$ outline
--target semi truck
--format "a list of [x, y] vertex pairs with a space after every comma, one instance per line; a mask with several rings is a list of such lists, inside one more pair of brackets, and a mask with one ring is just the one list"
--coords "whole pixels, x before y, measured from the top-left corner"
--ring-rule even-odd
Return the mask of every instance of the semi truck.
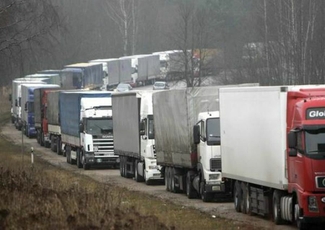
[[22, 84], [21, 87], [21, 106], [23, 107], [21, 116], [22, 124], [22, 129], [24, 133], [27, 137], [36, 137], [37, 135], [37, 131], [36, 133], [34, 114], [35, 116], [34, 103], [34, 90], [40, 88], [48, 88], [59, 87], [58, 85], [48, 84], [40, 84], [36, 83], [38, 84]]
[[138, 56], [137, 59], [138, 59], [137, 68], [137, 77], [136, 81], [138, 85], [144, 85], [153, 84], [155, 80], [157, 80], [159, 76], [160, 70], [160, 64], [159, 55], [152, 54], [148, 54], [146, 55]]
[[32, 78], [26, 77], [24, 78], [17, 78], [12, 81], [12, 94], [11, 98], [12, 114], [12, 119], [16, 129], [21, 130], [22, 125], [21, 118], [21, 85], [30, 83], [35, 84], [43, 84], [47, 83], [48, 79], [49, 78]]
[[118, 155], [115, 155], [114, 150], [113, 128], [111, 92], [95, 91], [84, 91], [61, 91], [59, 94], [59, 109], [61, 136], [61, 142], [65, 151], [67, 162], [71, 164], [77, 163], [78, 169], [82, 167], [86, 170], [95, 165], [110, 165], [115, 167], [119, 167], [119, 160]]
[[102, 87], [103, 83], [104, 72], [103, 71], [102, 64], [100, 63], [74, 63], [76, 64], [66, 65], [63, 70], [62, 68], [61, 75], [61, 88], [64, 89], [99, 89]]
[[51, 142], [49, 137], [47, 119], [47, 106], [48, 108], [47, 97], [48, 93], [54, 90], [58, 90], [60, 88], [58, 85], [53, 87], [52, 88], [49, 84], [48, 86], [34, 89], [34, 113], [35, 127], [37, 135], [37, 141], [41, 146], [50, 147], [51, 146]]
[[103, 85], [102, 90], [107, 90], [112, 89], [118, 85], [120, 83], [129, 83], [132, 81], [131, 74], [132, 70], [131, 65], [131, 59], [127, 59], [119, 58], [121, 59], [114, 58], [110, 58], [108, 59], [99, 59], [91, 60], [88, 62], [93, 63], [101, 63], [103, 68], [104, 73], [105, 71], [105, 76], [103, 79]]
[[60, 114], [59, 105], [59, 100], [60, 90], [52, 90], [47, 92], [46, 93], [46, 98], [44, 96], [44, 101], [46, 100], [46, 102], [47, 106], [43, 109], [45, 109], [44, 113], [46, 114], [43, 118], [43, 134], [47, 133], [50, 144], [51, 150], [59, 155], [63, 154], [64, 157], [66, 157], [65, 152], [62, 147], [61, 136]]
[[115, 153], [119, 155], [120, 159], [120, 175], [127, 178], [132, 177], [138, 182], [145, 181], [146, 185], [154, 181], [164, 181], [160, 171], [160, 166], [157, 165], [155, 150], [155, 145], [153, 119], [153, 112], [152, 99], [153, 91], [145, 90], [134, 91], [112, 94], [113, 113], [114, 143]]
[[325, 111], [325, 86], [301, 85], [303, 86], [284, 86], [229, 88], [221, 88], [219, 97], [220, 103], [220, 115], [222, 170], [224, 180], [228, 181], [233, 189], [234, 205], [236, 211], [249, 214], [256, 214], [264, 216], [272, 216], [275, 224], [294, 223], [300, 229], [310, 229], [308, 225], [312, 223], [325, 223]]
[[[174, 193], [181, 192], [185, 192], [189, 199], [199, 197], [205, 202], [211, 201], [217, 196], [220, 198], [228, 198], [231, 194], [231, 190], [222, 179], [221, 168], [219, 116], [218, 91], [218, 87], [196, 87], [192, 88], [180, 89], [161, 91], [153, 94], [153, 108], [155, 135], [155, 147], [157, 158], [157, 164], [162, 166], [162, 172], [164, 176], [166, 190]], [[198, 128], [202, 132], [198, 136]]]

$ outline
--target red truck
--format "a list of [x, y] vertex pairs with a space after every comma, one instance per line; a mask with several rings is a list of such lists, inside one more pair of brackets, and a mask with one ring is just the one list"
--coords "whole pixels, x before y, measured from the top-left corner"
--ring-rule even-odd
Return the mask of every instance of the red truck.
[[39, 88], [34, 90], [34, 112], [35, 126], [37, 133], [37, 142], [42, 146], [44, 146], [48, 148], [51, 146], [51, 142], [48, 133], [47, 111], [47, 97], [48, 93], [59, 89], [59, 87], [55, 87], [51, 88]]
[[279, 224], [292, 222], [300, 229], [310, 229], [310, 225], [316, 223], [325, 227], [325, 86], [304, 85], [299, 86], [246, 87], [236, 88], [221, 88], [219, 92], [220, 112], [222, 173], [223, 179], [230, 182], [233, 189], [234, 204], [236, 211], [250, 214], [253, 213], [264, 216], [272, 216], [275, 223]]

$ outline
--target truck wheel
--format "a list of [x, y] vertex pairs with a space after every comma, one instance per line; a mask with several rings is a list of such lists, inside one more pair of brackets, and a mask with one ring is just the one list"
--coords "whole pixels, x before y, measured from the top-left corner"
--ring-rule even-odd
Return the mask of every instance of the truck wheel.
[[241, 189], [240, 182], [238, 181], [236, 181], [234, 187], [234, 203], [235, 209], [237, 212], [241, 212], [241, 199], [242, 201]]
[[124, 177], [123, 176], [123, 169], [122, 171], [123, 167], [122, 169], [123, 165], [123, 157], [121, 156], [119, 156], [120, 160], [119, 168], [120, 170], [120, 176]]
[[213, 195], [211, 193], [207, 193], [205, 187], [205, 183], [202, 181], [201, 180], [200, 187], [200, 192], [201, 198], [203, 202], [211, 202], [213, 198]]
[[[86, 163], [86, 160], [84, 152], [82, 150], [81, 163], [82, 165], [84, 170], [89, 170], [90, 169], [90, 165]], [[77, 155], [77, 160], [78, 158], [78, 153]]]
[[274, 190], [273, 195], [273, 200], [272, 198], [273, 204], [273, 218], [276, 225], [279, 225], [283, 223], [283, 220], [281, 216], [281, 199], [282, 195], [280, 191], [276, 190]]
[[66, 144], [65, 150], [67, 163], [71, 164], [71, 150], [70, 146], [67, 146]]
[[82, 168], [83, 166], [81, 162], [81, 159], [82, 155], [80, 149], [79, 148], [76, 150], [77, 152], [76, 156], [77, 154], [77, 166], [78, 168]]
[[61, 142], [59, 137], [56, 137], [56, 138], [57, 152], [56, 150], [57, 155], [61, 155], [62, 153], [63, 155], [64, 156], [66, 155], [64, 154], [63, 154], [62, 149], [62, 147]]
[[301, 217], [300, 207], [298, 201], [296, 197], [295, 201], [294, 210], [294, 220], [298, 229], [301, 230], [307, 230], [308, 228], [307, 224], [302, 222], [299, 218]]
[[36, 140], [37, 138], [37, 143], [40, 144], [41, 143], [40, 138], [41, 140], [40, 136], [40, 132], [41, 131], [37, 130], [37, 134], [35, 135], [37, 135]]
[[[139, 163], [137, 159], [134, 164], [136, 165], [134, 165], [135, 169], [135, 178], [136, 182], [142, 182], [144, 181], [144, 177], [141, 176], [138, 171], [138, 163]], [[145, 169], [143, 169], [143, 175], [145, 175]]]
[[189, 172], [191, 171], [187, 172], [186, 179], [186, 194], [189, 199], [192, 199], [197, 197], [197, 193], [194, 188], [192, 184], [191, 177], [191, 172]]
[[42, 130], [40, 133], [40, 145], [43, 146], [44, 146], [44, 136]]
[[241, 183], [242, 197], [242, 204], [241, 209], [243, 213], [251, 215], [252, 214], [250, 210], [250, 201], [249, 184], [247, 183]]
[[172, 167], [170, 167], [170, 191], [174, 193], [175, 193], [175, 179], [174, 168]]
[[170, 191], [169, 182], [170, 178], [169, 180], [169, 167], [166, 167], [165, 170], [165, 187], [166, 191]]
[[54, 135], [51, 135], [51, 148], [53, 152], [57, 152], [58, 146], [57, 141], [56, 143]]

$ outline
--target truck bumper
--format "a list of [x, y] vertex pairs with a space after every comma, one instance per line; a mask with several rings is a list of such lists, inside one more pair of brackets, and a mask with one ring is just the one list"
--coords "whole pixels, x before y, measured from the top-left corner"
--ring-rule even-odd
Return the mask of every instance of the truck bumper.
[[146, 170], [146, 179], [149, 180], [164, 180], [164, 179], [160, 171], [158, 170]]
[[222, 184], [205, 184], [205, 186], [206, 192], [211, 193], [224, 193], [226, 192], [226, 188], [224, 183], [220, 183]]
[[95, 155], [93, 154], [86, 154], [86, 158], [85, 159], [87, 164], [92, 165], [114, 165], [119, 164], [120, 160], [118, 156], [110, 157], [95, 157]]

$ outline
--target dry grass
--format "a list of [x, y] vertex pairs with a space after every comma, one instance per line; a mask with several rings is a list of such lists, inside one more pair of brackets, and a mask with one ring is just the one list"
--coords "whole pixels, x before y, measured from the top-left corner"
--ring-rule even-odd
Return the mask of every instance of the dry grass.
[[[57, 168], [42, 160], [37, 157], [32, 168], [29, 163], [29, 154], [21, 154], [21, 147], [12, 144], [0, 135], [0, 229], [141, 229], [243, 229], [254, 229], [253, 227], [236, 224], [224, 219], [211, 217], [194, 209], [184, 208], [162, 200], [135, 192], [131, 192], [124, 189], [107, 184], [99, 183], [87, 177]], [[9, 121], [10, 116], [8, 104], [4, 99], [0, 104], [0, 126]]]

